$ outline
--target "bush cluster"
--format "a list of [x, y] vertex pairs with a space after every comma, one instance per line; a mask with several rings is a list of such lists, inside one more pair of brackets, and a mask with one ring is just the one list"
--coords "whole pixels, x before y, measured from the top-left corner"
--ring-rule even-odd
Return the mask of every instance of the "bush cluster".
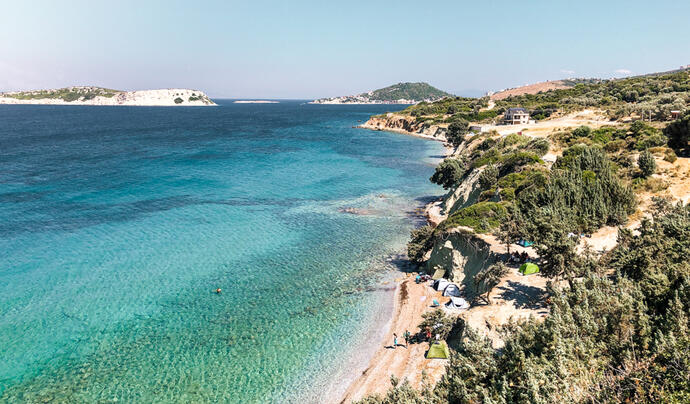
[[[685, 403], [690, 401], [690, 266], [690, 209], [686, 206], [672, 206], [664, 205], [651, 220], [644, 219], [636, 235], [629, 231], [621, 231], [619, 245], [609, 254], [583, 268], [587, 275], [562, 289], [549, 288], [549, 314], [543, 321], [531, 320], [510, 324], [503, 328], [505, 347], [499, 350], [493, 348], [490, 341], [465, 325], [459, 346], [453, 351], [444, 376], [434, 387], [426, 383], [418, 390], [396, 380], [393, 387], [386, 394], [369, 397], [360, 402], [368, 404], [417, 403], [591, 403], [596, 402]], [[567, 261], [567, 265], [583, 265], [581, 261]], [[602, 275], [612, 272], [614, 276]]]

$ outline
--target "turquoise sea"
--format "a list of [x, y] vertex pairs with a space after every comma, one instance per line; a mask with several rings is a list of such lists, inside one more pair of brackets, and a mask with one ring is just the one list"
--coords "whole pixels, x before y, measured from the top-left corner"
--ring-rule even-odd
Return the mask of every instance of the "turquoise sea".
[[308, 105], [294, 100], [275, 104], [237, 104], [221, 99], [218, 107], [185, 108], [32, 106], [0, 106], [0, 402], [111, 403], [253, 403], [318, 402], [340, 392], [379, 343], [378, 336], [390, 314], [393, 270], [389, 257], [401, 251], [416, 220], [411, 211], [442, 191], [427, 180], [442, 152], [442, 144], [402, 135], [351, 128], [371, 115], [401, 107]]

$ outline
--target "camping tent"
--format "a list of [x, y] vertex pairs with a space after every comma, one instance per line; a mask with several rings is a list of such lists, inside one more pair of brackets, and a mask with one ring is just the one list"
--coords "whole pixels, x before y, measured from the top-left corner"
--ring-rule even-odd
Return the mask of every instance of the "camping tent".
[[443, 296], [452, 296], [459, 297], [462, 295], [460, 290], [457, 285], [451, 283], [447, 285], [445, 289], [444, 288]]
[[450, 282], [444, 279], [438, 279], [434, 284], [434, 288], [438, 291], [443, 291], [448, 285], [449, 283]]
[[468, 302], [464, 299], [460, 297], [454, 297], [452, 296], [450, 301], [446, 304], [446, 307], [450, 309], [456, 309], [461, 310], [468, 309], [470, 306]]
[[519, 240], [517, 244], [523, 247], [529, 247], [533, 245], [534, 243], [535, 242], [524, 240]]
[[539, 272], [539, 268], [536, 264], [532, 263], [525, 263], [520, 266], [519, 271], [521, 273], [524, 275], [528, 275], [532, 274], [537, 273]]
[[432, 279], [435, 280], [442, 279], [445, 274], [445, 269], [441, 268], [437, 268], [433, 274]]
[[427, 350], [426, 359], [447, 359], [450, 357], [449, 350], [445, 342], [446, 341], [436, 341], [430, 345], [428, 352]]

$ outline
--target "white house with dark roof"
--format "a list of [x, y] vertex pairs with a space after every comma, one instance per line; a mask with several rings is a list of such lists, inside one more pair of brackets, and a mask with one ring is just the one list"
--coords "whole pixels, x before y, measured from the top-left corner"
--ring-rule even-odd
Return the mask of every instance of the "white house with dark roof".
[[506, 110], [504, 117], [504, 123], [510, 125], [525, 124], [529, 124], [529, 112], [524, 108], [510, 108]]

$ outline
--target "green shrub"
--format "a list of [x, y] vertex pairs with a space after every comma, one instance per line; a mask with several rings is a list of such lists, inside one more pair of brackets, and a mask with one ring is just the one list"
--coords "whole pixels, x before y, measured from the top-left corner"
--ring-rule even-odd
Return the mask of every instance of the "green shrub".
[[440, 225], [442, 230], [446, 230], [460, 226], [471, 227], [476, 233], [484, 233], [498, 227], [502, 218], [506, 217], [506, 209], [501, 203], [493, 202], [481, 202], [476, 204], [463, 208], [454, 213], [450, 216]]
[[668, 138], [668, 145], [675, 150], [676, 153], [682, 156], [686, 156], [690, 155], [690, 148], [689, 144], [690, 140], [690, 111], [682, 117], [666, 126], [663, 131], [664, 135]]
[[575, 138], [589, 138], [590, 135], [592, 131], [591, 127], [585, 126], [584, 125], [577, 128], [572, 131], [572, 136]]
[[480, 174], [478, 178], [478, 183], [482, 189], [488, 189], [495, 186], [498, 180], [499, 171], [497, 167], [492, 164], [488, 164]]
[[487, 201], [495, 197], [496, 195], [496, 190], [494, 189], [490, 189], [488, 190], [482, 191], [478, 197], [478, 201], [480, 202]]
[[460, 182], [466, 171], [466, 166], [464, 160], [453, 158], [447, 158], [440, 163], [436, 168], [434, 173], [430, 179], [430, 181], [441, 186], [445, 189], [451, 188]]
[[605, 224], [616, 225], [625, 223], [628, 214], [633, 212], [635, 205], [635, 198], [631, 189], [623, 185], [615, 173], [610, 161], [600, 148], [576, 146], [564, 151], [563, 158], [558, 160], [543, 187], [531, 187], [515, 193], [520, 214], [521, 225], [537, 240], [550, 231], [547, 227], [557, 222], [562, 231], [593, 231]]
[[183, 99], [179, 97], [178, 97], [174, 99], [175, 104], [179, 104], [183, 102]]
[[477, 145], [476, 149], [482, 151], [487, 150], [493, 147], [497, 144], [497, 140], [494, 138], [487, 138], [478, 145]]
[[541, 157], [545, 155], [549, 151], [550, 147], [550, 142], [545, 139], [533, 139], [527, 143], [524, 147], [525, 150], [532, 151]]
[[538, 155], [532, 152], [522, 151], [517, 151], [501, 156], [500, 160], [501, 164], [501, 173], [508, 173], [514, 171], [518, 167], [519, 167], [531, 164], [543, 164], [543, 162]]
[[499, 151], [495, 148], [491, 148], [493, 149], [488, 150], [479, 157], [473, 160], [471, 166], [473, 168], [478, 168], [488, 164], [494, 164], [500, 161], [501, 155]]
[[501, 139], [500, 143], [500, 147], [503, 148], [518, 144], [524, 144], [528, 143], [530, 138], [526, 136], [521, 135], [514, 133], [506, 136]]
[[656, 169], [656, 163], [654, 157], [650, 151], [646, 150], [639, 154], [638, 161], [638, 166], [641, 172], [643, 178], [648, 177], [654, 173]]
[[421, 263], [427, 251], [428, 251], [433, 247], [434, 239], [433, 235], [434, 233], [434, 227], [427, 225], [413, 230], [411, 234], [411, 239], [407, 245], [407, 253], [410, 260], [415, 263]]
[[614, 153], [624, 149], [627, 145], [626, 141], [622, 139], [617, 139], [607, 143], [603, 146], [604, 150], [610, 153]]
[[499, 187], [510, 187], [515, 188], [521, 184], [527, 177], [527, 172], [523, 172], [517, 173], [511, 173], [504, 176], [499, 179], [498, 183]]
[[499, 192], [499, 194], [501, 198], [501, 200], [508, 201], [513, 201], [515, 198], [515, 189], [513, 188], [501, 188]]

